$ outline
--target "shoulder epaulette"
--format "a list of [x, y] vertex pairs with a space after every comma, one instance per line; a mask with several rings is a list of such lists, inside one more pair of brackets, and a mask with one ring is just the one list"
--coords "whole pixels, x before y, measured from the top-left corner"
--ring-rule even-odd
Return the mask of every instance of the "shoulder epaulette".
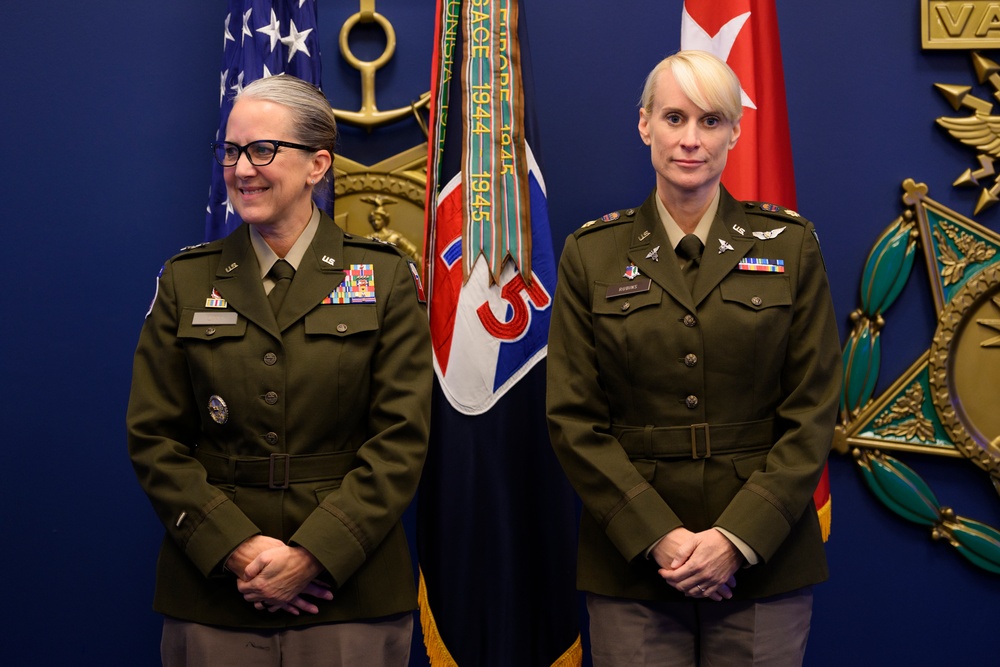
[[405, 256], [403, 252], [394, 244], [378, 238], [374, 236], [363, 236], [345, 233], [344, 236], [345, 242], [353, 244], [371, 246], [377, 249], [389, 252], [393, 252], [400, 256]]
[[178, 254], [173, 257], [173, 260], [199, 256], [207, 253], [216, 252], [221, 249], [222, 239], [201, 243], [183, 247], [179, 250]]
[[636, 208], [629, 208], [611, 212], [605, 215], [600, 218], [589, 221], [585, 223], [577, 230], [576, 234], [578, 235], [610, 226], [633, 221], [637, 210]]
[[805, 225], [807, 221], [800, 214], [793, 210], [774, 204], [764, 202], [750, 201], [744, 201], [743, 205], [747, 213], [758, 213], [774, 218], [795, 223], [801, 225]]

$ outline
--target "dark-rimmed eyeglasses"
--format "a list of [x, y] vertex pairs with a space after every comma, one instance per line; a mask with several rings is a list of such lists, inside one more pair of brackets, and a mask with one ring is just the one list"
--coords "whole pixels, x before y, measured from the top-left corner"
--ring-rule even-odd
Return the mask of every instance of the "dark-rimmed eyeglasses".
[[229, 141], [213, 142], [211, 145], [215, 158], [222, 167], [231, 167], [236, 165], [241, 154], [245, 153], [250, 164], [254, 166], [266, 166], [273, 161], [280, 147], [309, 151], [316, 151], [320, 149], [300, 144], [276, 140], [257, 140], [242, 146]]

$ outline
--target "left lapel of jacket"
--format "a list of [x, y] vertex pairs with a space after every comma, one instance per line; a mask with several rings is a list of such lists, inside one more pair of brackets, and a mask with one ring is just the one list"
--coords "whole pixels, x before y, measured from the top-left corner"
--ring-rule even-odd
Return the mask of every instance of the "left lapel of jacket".
[[344, 232], [325, 213], [321, 213], [319, 227], [310, 246], [304, 254], [281, 309], [278, 321], [279, 329], [283, 331], [316, 307], [344, 280], [346, 267], [344, 256]]
[[[693, 291], [694, 300], [697, 305], [731, 272], [754, 245], [741, 203], [736, 200], [723, 189], [722, 196], [717, 213], [713, 221], [699, 267]], [[732, 246], [731, 251], [722, 242]]]

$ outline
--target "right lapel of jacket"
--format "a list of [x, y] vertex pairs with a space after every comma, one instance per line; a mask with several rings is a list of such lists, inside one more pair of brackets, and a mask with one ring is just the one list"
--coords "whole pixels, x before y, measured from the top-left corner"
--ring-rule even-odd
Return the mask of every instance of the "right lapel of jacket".
[[[629, 252], [629, 259], [640, 269], [640, 273], [645, 275], [655, 282], [678, 302], [692, 310], [694, 306], [691, 294], [683, 278], [675, 253], [665, 229], [659, 217], [653, 197], [657, 196], [655, 190], [637, 211], [635, 219], [631, 226], [631, 234]], [[658, 247], [655, 259], [650, 256], [653, 249]]]
[[249, 228], [243, 224], [223, 240], [222, 250], [213, 286], [235, 311], [276, 337], [280, 337], [275, 320], [265, 293], [260, 275], [260, 268], [249, 238]]

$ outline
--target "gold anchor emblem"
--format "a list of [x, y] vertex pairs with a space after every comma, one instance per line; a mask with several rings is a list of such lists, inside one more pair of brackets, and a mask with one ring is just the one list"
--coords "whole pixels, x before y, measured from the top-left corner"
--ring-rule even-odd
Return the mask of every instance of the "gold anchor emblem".
[[[426, 141], [374, 165], [366, 165], [341, 155], [336, 157], [334, 190], [336, 205], [335, 221], [348, 233], [366, 237], [377, 236], [386, 241], [389, 231], [394, 244], [420, 263], [423, 245], [427, 147]], [[417, 122], [426, 138], [428, 126], [419, 112], [429, 106], [430, 92], [426, 92], [408, 106], [384, 111], [378, 109], [376, 98], [376, 73], [392, 59], [396, 46], [396, 34], [390, 21], [375, 9], [375, 0], [360, 0], [360, 9], [343, 23], [339, 36], [340, 52], [345, 61], [361, 74], [361, 106], [356, 112], [332, 108], [338, 121], [372, 131], [377, 127], [412, 118]], [[386, 43], [383, 51], [375, 60], [365, 61], [355, 56], [349, 45], [350, 32], [359, 24], [377, 24], [384, 32]], [[389, 216], [370, 218], [373, 212], [385, 213], [384, 203], [398, 203], [392, 215], [392, 229], [378, 227], [388, 225]]]

